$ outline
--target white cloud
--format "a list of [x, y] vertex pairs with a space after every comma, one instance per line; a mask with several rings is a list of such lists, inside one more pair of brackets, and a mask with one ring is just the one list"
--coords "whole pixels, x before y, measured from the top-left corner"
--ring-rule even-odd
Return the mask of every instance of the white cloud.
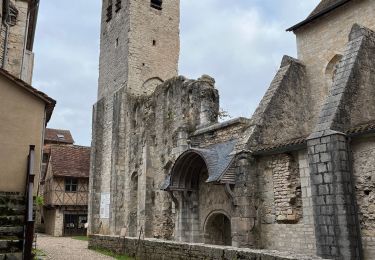
[[[276, 71], [283, 54], [295, 55], [295, 41], [293, 33], [286, 33], [285, 29], [306, 17], [318, 1], [285, 0], [281, 1], [271, 0], [181, 0], [181, 50], [180, 73], [193, 78], [207, 73], [216, 78], [222, 101], [221, 106], [234, 116], [250, 116], [266, 90]], [[96, 101], [99, 52], [100, 1], [77, 0], [65, 1], [42, 1], [39, 16], [35, 47], [36, 59], [34, 79], [34, 85], [56, 99], [58, 104], [48, 127], [71, 129], [78, 144], [89, 145], [91, 137], [91, 124], [92, 106]]]

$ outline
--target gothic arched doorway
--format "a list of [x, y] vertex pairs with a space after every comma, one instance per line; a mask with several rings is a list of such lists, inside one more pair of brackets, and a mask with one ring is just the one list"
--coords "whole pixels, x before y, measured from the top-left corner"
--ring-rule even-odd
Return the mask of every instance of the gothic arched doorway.
[[228, 216], [225, 214], [221, 212], [214, 212], [208, 216], [205, 224], [204, 233], [204, 243], [208, 244], [219, 245], [230, 246], [232, 245], [231, 228], [231, 222]]

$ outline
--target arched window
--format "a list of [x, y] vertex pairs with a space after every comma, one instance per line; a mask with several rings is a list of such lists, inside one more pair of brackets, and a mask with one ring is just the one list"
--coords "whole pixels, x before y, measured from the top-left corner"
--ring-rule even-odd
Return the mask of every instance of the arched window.
[[325, 77], [328, 90], [332, 86], [337, 69], [340, 62], [342, 58], [342, 56], [341, 54], [337, 54], [333, 56], [333, 57], [329, 62], [326, 67], [325, 72]]
[[156, 9], [158, 10], [162, 10], [162, 0], [151, 0], [151, 7]]

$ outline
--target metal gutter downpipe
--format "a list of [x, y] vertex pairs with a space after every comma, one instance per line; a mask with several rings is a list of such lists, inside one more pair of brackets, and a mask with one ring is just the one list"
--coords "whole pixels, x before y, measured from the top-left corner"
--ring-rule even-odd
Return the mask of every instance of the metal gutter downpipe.
[[9, 18], [10, 6], [10, 0], [4, 0], [5, 6], [5, 16], [3, 20], [4, 25], [6, 28], [5, 38], [4, 43], [3, 57], [2, 66], [0, 66], [4, 69], [5, 68], [6, 60], [7, 60], [8, 46], [9, 30], [10, 26], [8, 23]]

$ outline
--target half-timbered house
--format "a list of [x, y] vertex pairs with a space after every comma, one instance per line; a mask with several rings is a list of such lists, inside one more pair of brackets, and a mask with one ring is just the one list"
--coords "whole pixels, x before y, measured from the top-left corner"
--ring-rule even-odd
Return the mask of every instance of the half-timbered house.
[[88, 190], [89, 180], [90, 154], [90, 148], [81, 146], [54, 144], [48, 147], [48, 160], [46, 164], [46, 173], [43, 182], [43, 189], [44, 203], [42, 219], [46, 233], [55, 236], [59, 236], [82, 235], [86, 234], [86, 230], [85, 225], [87, 221]]

